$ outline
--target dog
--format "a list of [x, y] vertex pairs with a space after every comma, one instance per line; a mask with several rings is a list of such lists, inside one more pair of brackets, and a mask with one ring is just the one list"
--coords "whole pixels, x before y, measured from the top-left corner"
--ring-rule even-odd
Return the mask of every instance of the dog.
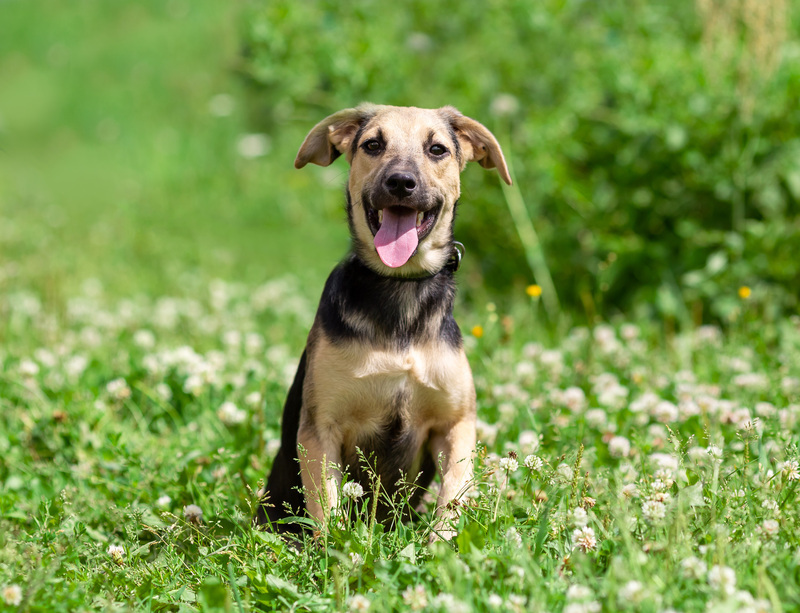
[[[324, 528], [340, 499], [343, 472], [370, 492], [370, 477], [379, 476], [383, 499], [391, 499], [402, 482], [416, 484], [412, 506], [439, 471], [441, 481], [432, 538], [452, 538], [458, 498], [469, 489], [476, 438], [476, 399], [473, 381], [459, 329], [452, 315], [456, 286], [454, 275], [461, 257], [452, 233], [460, 192], [460, 173], [470, 160], [488, 169], [496, 168], [506, 184], [512, 181], [499, 143], [487, 128], [452, 107], [430, 109], [364, 104], [335, 113], [320, 122], [306, 135], [294, 164], [299, 169], [311, 163], [326, 167], [343, 154], [350, 165], [346, 194], [346, 211], [352, 242], [351, 251], [329, 276], [300, 362], [284, 406], [280, 447], [260, 500], [254, 524], [270, 524], [281, 533], [301, 533], [301, 523], [280, 521], [306, 512]], [[389, 508], [381, 503], [377, 519], [386, 520]]]

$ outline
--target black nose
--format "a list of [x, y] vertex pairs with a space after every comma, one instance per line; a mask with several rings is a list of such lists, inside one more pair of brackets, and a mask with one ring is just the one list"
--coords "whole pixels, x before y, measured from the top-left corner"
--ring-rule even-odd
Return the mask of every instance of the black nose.
[[391, 175], [386, 179], [385, 184], [387, 191], [398, 199], [404, 198], [408, 196], [413, 192], [417, 185], [415, 177], [408, 173], [402, 173], [398, 172]]

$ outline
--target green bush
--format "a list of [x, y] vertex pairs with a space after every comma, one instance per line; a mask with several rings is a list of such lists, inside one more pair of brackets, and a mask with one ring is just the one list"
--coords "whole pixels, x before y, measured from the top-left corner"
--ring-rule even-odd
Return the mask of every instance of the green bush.
[[[251, 85], [253, 114], [267, 131], [278, 133], [288, 125], [306, 127], [326, 114], [361, 101], [420, 106], [455, 105], [495, 130], [508, 155], [561, 302], [588, 313], [606, 315], [636, 306], [681, 319], [727, 318], [737, 314], [740, 286], [750, 286], [770, 316], [796, 307], [800, 260], [794, 253], [800, 234], [797, 215], [800, 201], [800, 51], [787, 5], [781, 0], [766, 0], [759, 4], [680, 0], [673, 3], [564, 1], [426, 2], [415, 0], [398, 7], [366, 0], [342, 4], [325, 0], [300, 3], [274, 0], [254, 4], [243, 23], [243, 71]], [[483, 281], [496, 288], [515, 288], [542, 279], [534, 279], [496, 177], [475, 171], [465, 175], [458, 235], [479, 258]]]

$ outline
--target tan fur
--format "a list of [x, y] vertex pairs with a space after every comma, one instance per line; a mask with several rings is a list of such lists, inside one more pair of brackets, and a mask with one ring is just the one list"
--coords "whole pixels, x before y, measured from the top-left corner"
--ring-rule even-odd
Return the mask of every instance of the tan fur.
[[[476, 400], [471, 371], [464, 351], [439, 341], [436, 330], [424, 331], [415, 342], [402, 349], [388, 340], [334, 342], [327, 337], [318, 319], [309, 336], [298, 440], [301, 473], [308, 512], [324, 524], [330, 509], [336, 505], [341, 483], [342, 449], [352, 449], [358, 441], [377, 434], [398, 410], [403, 423], [419, 434], [413, 454], [417, 457], [427, 441], [441, 472], [442, 485], [437, 503], [440, 523], [435, 531], [445, 537], [453, 536], [444, 521], [454, 517], [452, 501], [467, 491], [472, 475], [472, 455], [475, 445]], [[477, 161], [486, 168], [496, 167], [507, 184], [511, 181], [499, 144], [485, 127], [448, 106], [437, 110], [366, 105], [332, 114], [312, 129], [299, 150], [295, 164], [299, 169], [308, 163], [328, 165], [341, 153], [351, 165], [348, 184], [352, 205], [352, 229], [355, 249], [363, 263], [382, 276], [415, 276], [439, 273], [452, 253], [450, 229], [460, 190], [460, 173], [468, 161]], [[373, 245], [373, 236], [365, 217], [362, 193], [368, 193], [383, 170], [392, 164], [413, 164], [433, 198], [443, 206], [434, 227], [420, 242], [416, 253], [399, 269], [391, 269], [380, 260]], [[360, 143], [381, 133], [387, 147], [379, 158], [352, 151], [352, 142], [361, 129]], [[402, 314], [411, 322], [417, 315], [418, 306], [410, 296], [397, 295]], [[364, 315], [344, 315], [347, 324], [360, 332], [370, 333], [372, 324]], [[424, 148], [432, 142], [447, 143], [451, 155], [433, 161]], [[459, 142], [461, 158], [452, 150], [453, 134]], [[404, 400], [399, 406], [395, 400], [400, 394]]]
[[[295, 161], [295, 166], [301, 168], [310, 162], [325, 166], [336, 158], [330, 154], [333, 149], [346, 156], [351, 168], [348, 183], [354, 209], [362, 212], [361, 194], [368, 189], [384, 166], [397, 160], [415, 160], [428, 183], [428, 188], [441, 197], [444, 205], [436, 226], [408, 263], [399, 270], [390, 268], [381, 261], [373, 249], [361, 247], [372, 244], [372, 235], [362, 213], [353, 215], [359, 255], [377, 273], [388, 276], [415, 276], [434, 273], [442, 268], [450, 256], [448, 234], [456, 203], [460, 195], [460, 174], [467, 162], [477, 161], [486, 168], [497, 167], [504, 182], [512, 183], [500, 146], [489, 130], [473, 119], [464, 116], [452, 107], [426, 109], [365, 104], [358, 107], [341, 111], [318, 123], [306, 138]], [[432, 162], [424, 153], [423, 146], [432, 132], [434, 141], [450, 142], [450, 128], [455, 131], [463, 152], [461, 163], [451, 154], [446, 161]], [[363, 155], [352, 156], [351, 146], [353, 138], [362, 124], [366, 126], [360, 139], [365, 140], [382, 132], [389, 144], [386, 153], [378, 159]]]

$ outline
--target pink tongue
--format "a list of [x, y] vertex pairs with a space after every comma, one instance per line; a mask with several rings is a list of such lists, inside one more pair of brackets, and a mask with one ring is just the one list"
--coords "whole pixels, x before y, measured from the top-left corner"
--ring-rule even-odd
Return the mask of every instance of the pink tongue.
[[392, 207], [383, 210], [383, 221], [373, 240], [379, 256], [383, 263], [392, 268], [397, 268], [405, 264], [413, 254], [418, 244], [418, 236], [416, 228], [416, 217], [417, 213], [415, 210], [401, 207]]

